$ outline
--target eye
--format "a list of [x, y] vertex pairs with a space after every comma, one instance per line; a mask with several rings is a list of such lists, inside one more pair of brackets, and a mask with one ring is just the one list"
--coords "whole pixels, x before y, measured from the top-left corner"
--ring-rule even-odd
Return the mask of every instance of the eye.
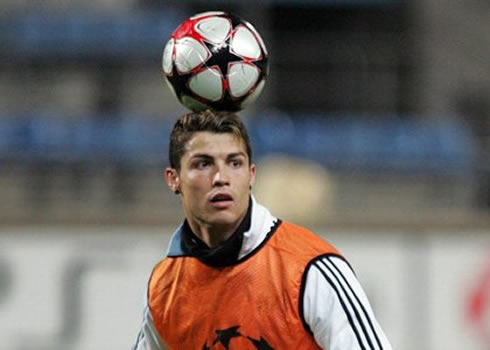
[[201, 159], [193, 163], [194, 168], [201, 169], [203, 169], [209, 166], [212, 163], [208, 160], [204, 159]]
[[235, 168], [241, 167], [243, 163], [243, 160], [239, 159], [234, 159], [230, 160], [230, 165]]

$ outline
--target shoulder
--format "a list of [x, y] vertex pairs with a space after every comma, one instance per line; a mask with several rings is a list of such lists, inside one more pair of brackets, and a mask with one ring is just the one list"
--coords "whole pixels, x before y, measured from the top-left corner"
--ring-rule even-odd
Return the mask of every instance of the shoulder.
[[154, 289], [156, 285], [166, 285], [166, 283], [170, 281], [168, 277], [169, 273], [169, 269], [171, 269], [172, 262], [174, 259], [167, 257], [165, 257], [155, 265], [150, 275], [149, 286], [150, 290]]
[[149, 284], [150, 288], [156, 283], [160, 283], [163, 278], [171, 267], [175, 261], [177, 257], [184, 256], [181, 246], [182, 234], [182, 225], [180, 225], [174, 232], [171, 237], [166, 255], [160, 261], [156, 263], [150, 275], [150, 280]]
[[283, 247], [287, 247], [295, 252], [308, 256], [313, 259], [315, 257], [327, 254], [331, 254], [340, 255], [340, 254], [336, 247], [331, 244], [312, 231], [306, 228], [284, 220], [278, 228], [275, 236], [276, 240], [276, 243]]

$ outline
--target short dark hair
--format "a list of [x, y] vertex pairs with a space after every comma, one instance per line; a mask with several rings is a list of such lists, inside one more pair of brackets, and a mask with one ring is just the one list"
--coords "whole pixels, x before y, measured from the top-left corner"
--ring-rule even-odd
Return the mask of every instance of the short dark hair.
[[169, 153], [169, 162], [171, 167], [180, 170], [180, 161], [185, 152], [185, 148], [188, 142], [192, 137], [195, 132], [206, 131], [216, 133], [230, 133], [242, 140], [246, 148], [246, 152], [250, 163], [252, 162], [252, 151], [249, 136], [246, 127], [237, 115], [231, 112], [221, 111], [206, 110], [201, 112], [193, 112], [182, 115], [175, 123], [170, 136]]

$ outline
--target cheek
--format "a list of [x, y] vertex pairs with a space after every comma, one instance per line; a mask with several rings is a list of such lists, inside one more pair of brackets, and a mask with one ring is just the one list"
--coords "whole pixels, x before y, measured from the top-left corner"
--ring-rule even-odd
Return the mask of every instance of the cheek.
[[236, 180], [234, 187], [237, 192], [242, 200], [246, 200], [244, 199], [249, 197], [249, 191], [251, 184], [251, 180], [249, 176], [247, 175], [241, 175], [240, 177], [236, 177], [237, 182]]
[[208, 177], [203, 174], [189, 174], [186, 179], [183, 183], [184, 187], [189, 189], [190, 191], [195, 193], [196, 192], [206, 191], [209, 186], [208, 184], [209, 182]]
[[241, 176], [241, 183], [242, 183], [244, 187], [249, 187], [249, 185], [253, 182], [253, 178], [249, 172], [247, 172]]

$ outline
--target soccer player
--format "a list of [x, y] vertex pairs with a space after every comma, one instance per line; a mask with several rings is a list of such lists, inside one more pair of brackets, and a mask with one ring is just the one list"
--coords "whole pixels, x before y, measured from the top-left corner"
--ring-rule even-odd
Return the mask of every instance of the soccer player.
[[166, 257], [156, 265], [149, 279], [143, 323], [134, 350], [179, 349], [324, 349], [333, 350], [378, 349], [390, 350], [391, 346], [375, 318], [367, 298], [347, 261], [334, 247], [306, 229], [275, 217], [250, 194], [256, 174], [256, 168], [252, 161], [252, 150], [246, 128], [234, 113], [209, 111], [185, 114], [176, 122], [170, 137], [169, 159], [170, 167], [165, 170], [165, 179], [170, 189], [180, 196], [186, 220], [173, 234]]

